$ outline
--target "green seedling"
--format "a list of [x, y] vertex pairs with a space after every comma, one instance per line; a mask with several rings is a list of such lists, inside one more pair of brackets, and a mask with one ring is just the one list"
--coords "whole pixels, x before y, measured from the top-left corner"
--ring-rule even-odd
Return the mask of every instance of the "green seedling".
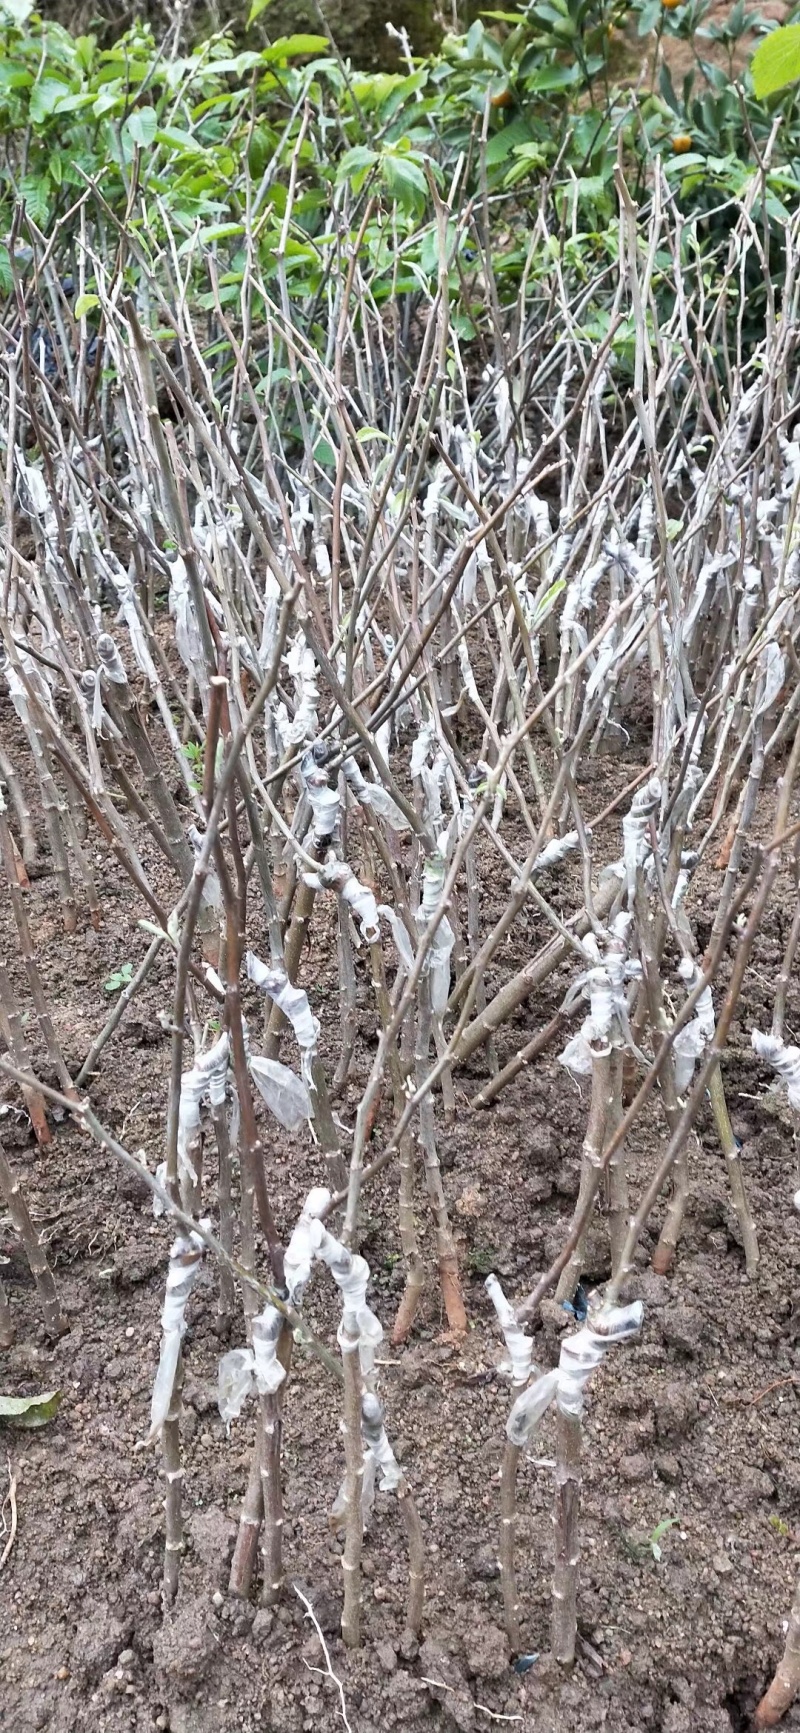
[[192, 771], [192, 778], [195, 788], [199, 791], [202, 786], [204, 770], [204, 753], [203, 748], [198, 742], [190, 741], [183, 745], [184, 754]]
[[623, 1542], [631, 1558], [638, 1563], [645, 1563], [650, 1556], [658, 1564], [662, 1558], [662, 1549], [661, 1542], [668, 1531], [678, 1524], [678, 1518], [673, 1517], [661, 1520], [653, 1529], [649, 1535], [643, 1536], [633, 1531], [622, 1530]]
[[133, 966], [130, 962], [126, 962], [118, 969], [112, 972], [103, 984], [104, 991], [109, 994], [114, 993], [129, 985], [133, 977]]
[[670, 1529], [678, 1524], [678, 1518], [672, 1517], [661, 1521], [656, 1525], [648, 1538], [648, 1543], [653, 1557], [656, 1563], [660, 1562], [662, 1555], [661, 1541]]

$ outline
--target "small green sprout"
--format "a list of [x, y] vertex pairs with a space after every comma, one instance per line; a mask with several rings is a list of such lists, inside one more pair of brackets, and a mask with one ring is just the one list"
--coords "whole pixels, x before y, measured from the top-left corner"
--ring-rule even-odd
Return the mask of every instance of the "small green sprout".
[[660, 1562], [662, 1555], [661, 1541], [668, 1531], [679, 1523], [677, 1518], [673, 1517], [662, 1520], [656, 1525], [648, 1538], [648, 1543], [654, 1559], [656, 1563]]
[[133, 977], [133, 964], [127, 961], [118, 969], [112, 972], [103, 984], [105, 992], [110, 994], [116, 992], [130, 984]]

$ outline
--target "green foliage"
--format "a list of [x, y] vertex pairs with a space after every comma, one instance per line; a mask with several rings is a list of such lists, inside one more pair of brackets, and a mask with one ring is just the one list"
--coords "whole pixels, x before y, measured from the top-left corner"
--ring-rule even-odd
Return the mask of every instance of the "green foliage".
[[671, 1517], [660, 1521], [654, 1528], [648, 1538], [650, 1548], [653, 1558], [656, 1563], [660, 1562], [662, 1555], [661, 1542], [670, 1529], [678, 1525], [678, 1518]]
[[800, 24], [793, 24], [777, 29], [767, 36], [754, 53], [751, 64], [751, 72], [756, 98], [764, 99], [800, 79]]
[[181, 748], [192, 770], [192, 779], [194, 787], [199, 790], [202, 785], [204, 770], [204, 749], [197, 741], [189, 741]]
[[626, 1549], [632, 1559], [638, 1563], [647, 1563], [651, 1559], [657, 1564], [661, 1562], [663, 1551], [661, 1543], [668, 1532], [677, 1525], [679, 1519], [672, 1517], [660, 1520], [649, 1534], [644, 1536], [633, 1531], [622, 1530], [622, 1538]]
[[[79, 229], [78, 203], [103, 231], [108, 253], [115, 223], [125, 221], [125, 289], [135, 291], [142, 263], [168, 285], [172, 263], [187, 274], [186, 288], [212, 325], [218, 308], [235, 313], [247, 282], [250, 320], [263, 321], [272, 295], [302, 311], [311, 345], [324, 348], [327, 335], [319, 313], [330, 281], [359, 234], [362, 272], [375, 304], [432, 293], [445, 278], [454, 330], [467, 342], [479, 332], [487, 299], [486, 268], [459, 213], [486, 205], [492, 271], [499, 303], [513, 303], [523, 276], [533, 294], [557, 265], [592, 287], [616, 261], [619, 241], [615, 171], [620, 160], [634, 197], [646, 198], [658, 157], [685, 218], [685, 248], [712, 273], [724, 270], [728, 202], [745, 194], [773, 122], [762, 68], [780, 61], [782, 39], [796, 40], [799, 25], [767, 33], [737, 91], [730, 70], [743, 35], [771, 28], [739, 0], [721, 24], [712, 18], [712, 0], [691, 0], [672, 11], [651, 0], [540, 0], [487, 11], [463, 36], [446, 36], [439, 52], [398, 73], [345, 71], [323, 35], [295, 34], [253, 48], [220, 32], [173, 59], [163, 55], [149, 28], [138, 23], [108, 49], [30, 11], [26, 0], [0, 0], [0, 125], [6, 147], [0, 169], [0, 294], [11, 291], [13, 275], [7, 240], [18, 198], [28, 223], [70, 246]], [[800, 127], [789, 106], [751, 212], [760, 232], [766, 218], [771, 268], [780, 280], [786, 222], [800, 195]], [[675, 36], [689, 45], [695, 62], [677, 88], [656, 53], [660, 39]], [[763, 317], [765, 288], [753, 253], [753, 282], [729, 284], [729, 296], [746, 295], [745, 341]], [[96, 329], [102, 316], [101, 286], [88, 277], [72, 313]], [[273, 364], [268, 383], [254, 361], [254, 388], [290, 402], [289, 372]], [[599, 290], [586, 308], [586, 336], [601, 335], [612, 297]], [[652, 50], [655, 88], [641, 87], [635, 29]], [[434, 203], [448, 196], [457, 175], [444, 259]], [[632, 357], [631, 333], [620, 329], [613, 350], [625, 366]], [[670, 310], [670, 272], [656, 271], [653, 290]], [[220, 368], [230, 365], [218, 327], [208, 357]], [[548, 184], [548, 235], [537, 226], [543, 185]], [[320, 428], [313, 435], [322, 462], [329, 447]], [[250, 19], [266, 10], [255, 0]]]
[[112, 972], [103, 984], [104, 991], [109, 994], [114, 993], [129, 985], [133, 977], [133, 967], [130, 962], [126, 962], [118, 969]]

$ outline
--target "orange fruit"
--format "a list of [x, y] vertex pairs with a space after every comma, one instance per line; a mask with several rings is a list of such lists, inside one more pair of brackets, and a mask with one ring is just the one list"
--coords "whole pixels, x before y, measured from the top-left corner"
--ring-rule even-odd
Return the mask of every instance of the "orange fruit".
[[490, 106], [494, 108], [505, 108], [510, 107], [513, 103], [513, 97], [510, 89], [507, 87], [491, 95]]
[[683, 2], [683, 0], [661, 0], [662, 6], [668, 10], [673, 10], [678, 8]]
[[671, 141], [672, 149], [675, 154], [683, 154], [691, 150], [693, 141], [690, 135], [686, 134], [680, 134], [672, 137]]

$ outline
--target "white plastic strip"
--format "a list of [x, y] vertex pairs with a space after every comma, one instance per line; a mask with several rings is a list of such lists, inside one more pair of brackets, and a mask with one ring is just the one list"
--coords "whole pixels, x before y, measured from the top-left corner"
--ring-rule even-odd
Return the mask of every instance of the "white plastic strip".
[[532, 1369], [533, 1343], [518, 1323], [514, 1312], [496, 1276], [491, 1273], [485, 1282], [485, 1287], [494, 1307], [509, 1354], [512, 1383], [516, 1386], [527, 1386]]
[[195, 1233], [187, 1236], [179, 1235], [171, 1247], [164, 1304], [161, 1317], [162, 1337], [160, 1357], [152, 1394], [149, 1440], [159, 1436], [168, 1414], [173, 1393], [181, 1345], [186, 1329], [186, 1307], [199, 1273], [204, 1241]]
[[340, 800], [338, 792], [329, 786], [328, 773], [315, 759], [311, 747], [302, 757], [299, 767], [300, 776], [312, 810], [314, 840], [321, 843], [332, 836], [339, 816]]
[[309, 1087], [313, 1087], [311, 1069], [316, 1053], [320, 1024], [311, 1011], [306, 991], [292, 985], [283, 969], [277, 967], [269, 968], [252, 952], [248, 951], [245, 959], [248, 978], [258, 987], [267, 993], [290, 1022], [301, 1053], [303, 1075]]
[[381, 1491], [395, 1491], [402, 1480], [402, 1471], [395, 1457], [385, 1429], [384, 1412], [378, 1397], [373, 1392], [365, 1392], [362, 1398], [362, 1431], [365, 1443], [379, 1470]]
[[313, 1225], [324, 1212], [331, 1200], [331, 1193], [327, 1187], [315, 1187], [309, 1193], [285, 1251], [284, 1266], [284, 1278], [290, 1302], [294, 1307], [300, 1307], [303, 1292], [309, 1280], [314, 1256]]
[[[450, 958], [456, 939], [451, 925], [445, 914], [439, 922], [429, 949], [430, 996], [434, 1015], [441, 1018], [446, 1011], [450, 988]], [[438, 911], [443, 889], [445, 874], [445, 863], [441, 854], [424, 860], [422, 894], [418, 918], [422, 932]]]
[[305, 1121], [313, 1117], [313, 1109], [310, 1093], [304, 1082], [288, 1067], [277, 1061], [265, 1057], [249, 1056], [249, 1070], [259, 1092], [272, 1114], [285, 1129], [294, 1130]]
[[752, 1046], [758, 1057], [771, 1066], [786, 1085], [790, 1107], [800, 1111], [800, 1047], [785, 1044], [780, 1038], [753, 1030], [751, 1037]]
[[631, 899], [634, 893], [637, 867], [641, 865], [649, 849], [647, 834], [651, 815], [655, 813], [661, 801], [662, 787], [659, 777], [653, 777], [634, 797], [629, 812], [622, 819], [624, 865], [628, 895]]
[[509, 1415], [506, 1430], [510, 1442], [519, 1447], [525, 1446], [542, 1417], [555, 1398], [562, 1413], [578, 1419], [582, 1416], [586, 1388], [590, 1378], [613, 1344], [629, 1340], [640, 1331], [643, 1319], [642, 1302], [638, 1301], [626, 1306], [611, 1308], [598, 1314], [592, 1325], [587, 1323], [573, 1336], [567, 1337], [562, 1343], [558, 1367], [542, 1375], [518, 1396]]
[[378, 1319], [366, 1302], [366, 1291], [370, 1276], [369, 1266], [364, 1258], [349, 1251], [326, 1230], [318, 1219], [312, 1225], [311, 1233], [314, 1255], [327, 1264], [342, 1295], [343, 1303], [343, 1318], [337, 1337], [343, 1354], [358, 1348], [362, 1375], [366, 1378], [370, 1378], [374, 1365], [375, 1353], [383, 1338], [383, 1329]]
[[254, 1389], [261, 1395], [276, 1393], [287, 1375], [276, 1355], [282, 1320], [276, 1308], [268, 1304], [252, 1323], [252, 1348], [233, 1350], [221, 1358], [218, 1373], [218, 1406], [221, 1417], [227, 1425], [240, 1415], [245, 1402]]
[[407, 819], [391, 796], [380, 783], [369, 781], [364, 777], [356, 761], [351, 755], [342, 762], [342, 770], [346, 781], [353, 794], [360, 804], [368, 807], [394, 830], [400, 832], [406, 832], [410, 827]]

